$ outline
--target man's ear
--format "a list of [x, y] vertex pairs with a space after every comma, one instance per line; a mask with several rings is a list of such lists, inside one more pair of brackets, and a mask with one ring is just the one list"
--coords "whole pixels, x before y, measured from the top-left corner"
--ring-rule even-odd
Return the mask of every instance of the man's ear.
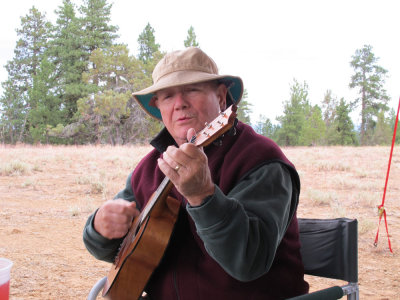
[[158, 100], [157, 96], [154, 95], [151, 99], [149, 103], [150, 106], [155, 106], [153, 107], [159, 108], [158, 105]]
[[225, 84], [220, 84], [217, 89], [217, 95], [219, 103], [219, 104], [221, 111], [224, 111], [226, 108], [226, 104], [227, 90], [228, 90]]

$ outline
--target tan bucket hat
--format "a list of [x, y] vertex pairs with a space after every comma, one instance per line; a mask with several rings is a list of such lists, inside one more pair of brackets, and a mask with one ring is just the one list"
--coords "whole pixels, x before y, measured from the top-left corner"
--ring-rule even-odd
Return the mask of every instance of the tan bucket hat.
[[243, 90], [243, 83], [241, 77], [226, 75], [219, 75], [216, 63], [206, 54], [201, 49], [194, 47], [190, 47], [184, 50], [174, 51], [165, 55], [156, 66], [152, 74], [153, 81], [153, 85], [140, 91], [133, 93], [134, 98], [149, 115], [161, 121], [161, 114], [157, 107], [151, 101], [154, 96], [156, 91], [167, 88], [177, 86], [214, 80], [218, 80], [228, 86], [228, 90], [227, 105], [238, 104], [242, 98]]

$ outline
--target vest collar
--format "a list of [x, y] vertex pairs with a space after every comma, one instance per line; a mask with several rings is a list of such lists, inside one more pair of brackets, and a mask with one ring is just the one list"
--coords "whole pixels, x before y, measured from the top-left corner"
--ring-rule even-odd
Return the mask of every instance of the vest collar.
[[176, 142], [175, 141], [166, 128], [165, 126], [157, 135], [157, 136], [152, 139], [150, 143], [155, 149], [161, 153], [165, 152], [168, 146], [173, 145], [177, 146]]

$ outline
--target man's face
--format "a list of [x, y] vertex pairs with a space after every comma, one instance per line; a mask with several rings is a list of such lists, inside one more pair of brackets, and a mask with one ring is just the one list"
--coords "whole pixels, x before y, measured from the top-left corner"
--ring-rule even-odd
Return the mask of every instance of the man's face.
[[187, 139], [187, 133], [188, 129], [193, 128], [198, 132], [204, 128], [206, 122], [209, 123], [215, 119], [220, 111], [225, 109], [227, 88], [224, 84], [217, 85], [215, 82], [205, 82], [203, 83], [198, 83], [164, 89], [156, 92], [156, 97], [155, 104], [161, 113], [163, 123], [178, 145], [185, 143]]

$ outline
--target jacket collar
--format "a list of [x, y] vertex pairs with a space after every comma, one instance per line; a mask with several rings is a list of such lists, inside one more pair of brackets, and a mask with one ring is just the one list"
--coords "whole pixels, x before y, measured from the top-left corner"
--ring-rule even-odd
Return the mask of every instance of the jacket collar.
[[150, 143], [155, 149], [161, 153], [165, 152], [168, 146], [173, 145], [177, 146], [176, 142], [175, 141], [166, 128], [164, 127], [157, 135], [156, 137], [152, 139]]

